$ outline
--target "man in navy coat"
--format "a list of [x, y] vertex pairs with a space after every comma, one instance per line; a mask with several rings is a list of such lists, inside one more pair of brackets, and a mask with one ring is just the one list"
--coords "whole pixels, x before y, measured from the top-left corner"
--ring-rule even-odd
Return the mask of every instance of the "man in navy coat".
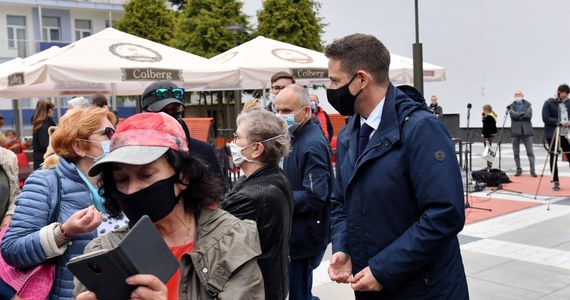
[[337, 156], [335, 188], [331, 199], [332, 255], [329, 268], [329, 275], [333, 281], [351, 284], [357, 299], [468, 299], [468, 289], [457, 236], [464, 226], [465, 216], [461, 175], [451, 138], [444, 124], [430, 113], [421, 94], [411, 87], [395, 88], [389, 80], [390, 53], [379, 40], [369, 35], [355, 34], [336, 40], [325, 48], [325, 54], [329, 59], [329, 76], [331, 83], [327, 93], [328, 101], [340, 114], [352, 117], [340, 132], [337, 142]]
[[289, 285], [289, 300], [304, 300], [319, 299], [312, 296], [312, 272], [320, 263], [330, 239], [330, 198], [333, 188], [333, 172], [331, 160], [331, 151], [327, 140], [323, 135], [321, 127], [311, 119], [310, 99], [307, 90], [300, 85], [292, 84], [283, 89], [277, 96], [275, 103], [276, 113], [287, 121], [289, 132], [291, 136], [291, 153], [283, 160], [283, 169], [291, 184], [293, 191], [294, 212], [292, 222], [291, 234], [289, 240], [289, 252], [290, 260], [288, 265]]

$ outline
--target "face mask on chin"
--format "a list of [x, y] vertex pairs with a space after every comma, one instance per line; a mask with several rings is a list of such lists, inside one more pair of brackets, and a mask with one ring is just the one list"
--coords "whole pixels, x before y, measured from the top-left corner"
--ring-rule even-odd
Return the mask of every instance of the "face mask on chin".
[[168, 178], [158, 181], [138, 191], [127, 195], [117, 190], [112, 193], [112, 197], [117, 201], [122, 211], [129, 219], [129, 225], [134, 225], [143, 215], [148, 215], [152, 222], [157, 222], [172, 212], [177, 203], [179, 202], [180, 194], [174, 195], [174, 185], [179, 182], [176, 174]]
[[522, 103], [523, 98], [521, 97], [515, 97], [514, 100], [515, 101], [518, 103]]
[[349, 89], [349, 86], [356, 77], [356, 73], [349, 82], [345, 85], [337, 89], [327, 89], [327, 97], [329, 102], [341, 115], [346, 116], [351, 116], [355, 113], [354, 109], [355, 103], [357, 97], [362, 91], [361, 89], [356, 95], [352, 95]]

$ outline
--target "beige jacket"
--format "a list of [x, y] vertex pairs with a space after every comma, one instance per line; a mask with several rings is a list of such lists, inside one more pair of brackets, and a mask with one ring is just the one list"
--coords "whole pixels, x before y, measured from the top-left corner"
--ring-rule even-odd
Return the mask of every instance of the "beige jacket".
[[[181, 260], [181, 279], [179, 291], [179, 299], [184, 300], [205, 299], [230, 299], [234, 300], [243, 299], [265, 299], [263, 279], [255, 257], [261, 254], [259, 238], [255, 222], [250, 220], [240, 220], [228, 213], [220, 209], [204, 209], [199, 218], [194, 252], [185, 254]], [[110, 249], [117, 245], [127, 232], [126, 227], [94, 239], [85, 247], [85, 254], [100, 249]], [[75, 278], [74, 296], [87, 289]]]
[[[9, 179], [10, 192], [9, 205], [5, 215], [13, 215], [15, 209], [15, 205], [16, 199], [20, 193], [19, 180], [18, 176], [19, 172], [17, 156], [11, 151], [0, 146], [0, 165], [6, 173]], [[0, 216], [0, 220], [4, 216]]]

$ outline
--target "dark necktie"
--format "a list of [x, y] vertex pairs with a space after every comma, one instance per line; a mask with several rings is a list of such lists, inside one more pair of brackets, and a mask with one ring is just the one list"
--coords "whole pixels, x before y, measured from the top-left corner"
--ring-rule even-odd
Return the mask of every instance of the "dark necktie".
[[374, 129], [365, 123], [364, 122], [361, 126], [359, 133], [359, 137], [358, 156], [359, 156], [363, 153], [368, 143], [370, 135]]

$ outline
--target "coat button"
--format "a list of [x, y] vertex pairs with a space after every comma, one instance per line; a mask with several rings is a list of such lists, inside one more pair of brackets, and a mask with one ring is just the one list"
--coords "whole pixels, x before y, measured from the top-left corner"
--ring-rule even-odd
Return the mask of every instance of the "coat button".
[[208, 268], [204, 267], [202, 270], [203, 273], [207, 273], [208, 272]]

